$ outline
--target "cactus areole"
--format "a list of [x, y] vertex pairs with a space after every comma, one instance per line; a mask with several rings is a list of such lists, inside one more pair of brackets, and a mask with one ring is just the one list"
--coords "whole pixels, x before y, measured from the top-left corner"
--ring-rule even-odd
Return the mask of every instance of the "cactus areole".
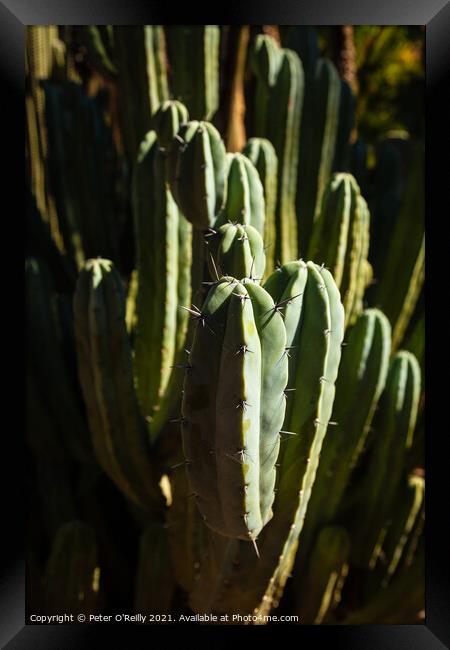
[[187, 472], [196, 502], [206, 525], [225, 536], [254, 542], [264, 525], [271, 519], [280, 437], [285, 411], [285, 390], [288, 377], [285, 328], [282, 317], [269, 294], [261, 286], [250, 280], [239, 281], [231, 277], [224, 277], [212, 286], [201, 310], [193, 317], [198, 321], [185, 378], [182, 408], [182, 433]]

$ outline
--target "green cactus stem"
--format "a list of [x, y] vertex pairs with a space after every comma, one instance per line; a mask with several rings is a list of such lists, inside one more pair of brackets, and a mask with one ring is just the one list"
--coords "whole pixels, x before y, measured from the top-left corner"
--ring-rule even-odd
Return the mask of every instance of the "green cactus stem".
[[264, 244], [261, 236], [257, 230], [250, 225], [245, 226], [228, 223], [220, 227], [214, 236], [208, 238], [208, 255], [207, 260], [211, 276], [215, 280], [224, 275], [231, 276], [239, 279], [250, 278], [258, 282], [262, 280], [265, 268], [265, 261]]
[[88, 615], [97, 613], [99, 605], [100, 569], [98, 565], [98, 557], [97, 546], [94, 532], [90, 526], [80, 521], [73, 521], [65, 524], [59, 529], [53, 543], [45, 574], [45, 591], [46, 613], [60, 613], [83, 614]]
[[131, 350], [125, 323], [125, 296], [121, 279], [111, 261], [98, 258], [87, 262], [79, 277], [74, 299], [75, 328], [80, 382], [83, 390], [94, 450], [99, 464], [125, 495], [136, 504], [151, 510], [160, 508], [162, 499], [157, 482], [156, 472], [149, 455], [149, 446], [145, 423], [140, 415], [134, 385]]
[[201, 310], [191, 312], [197, 324], [184, 383], [182, 429], [186, 467], [197, 504], [207, 526], [226, 537], [254, 541], [271, 517], [280, 435], [285, 409], [284, 389], [287, 381], [287, 360], [285, 356], [285, 331], [282, 319], [268, 293], [252, 281], [239, 282], [232, 278], [223, 278], [212, 287]]
[[264, 138], [257, 138], [255, 137], [248, 140], [242, 151], [243, 154], [248, 157], [258, 171], [263, 186], [265, 207], [264, 235], [266, 262], [266, 276], [270, 275], [275, 268], [276, 262], [276, 222], [275, 217], [277, 190], [278, 160], [275, 150], [271, 142]]
[[158, 145], [155, 132], [150, 131], [142, 143], [135, 169], [134, 184], [134, 211], [136, 238], [138, 287], [136, 299], [136, 322], [134, 336], [134, 364], [137, 394], [141, 410], [148, 418], [151, 440], [155, 439], [169, 416], [180, 391], [183, 377], [177, 366], [183, 362], [188, 326], [188, 313], [179, 307], [191, 302], [191, 283], [190, 272], [192, 252], [192, 227], [182, 215], [173, 198], [166, 180], [167, 155]]
[[174, 97], [185, 104], [193, 120], [211, 120], [219, 107], [219, 58], [220, 30], [218, 25], [170, 25], [165, 27], [167, 39], [168, 53], [171, 75], [171, 85]]
[[137, 613], [149, 612], [153, 614], [169, 614], [171, 610], [171, 605], [174, 589], [174, 579], [169, 550], [166, 528], [163, 523], [155, 522], [147, 525], [140, 539], [139, 559], [136, 576], [134, 608]]
[[168, 177], [171, 191], [176, 202], [185, 217], [197, 228], [201, 230], [207, 230], [213, 227], [224, 200], [226, 169], [226, 157], [224, 144], [218, 132], [213, 125], [207, 122], [192, 121], [181, 127], [172, 144], [168, 162]]

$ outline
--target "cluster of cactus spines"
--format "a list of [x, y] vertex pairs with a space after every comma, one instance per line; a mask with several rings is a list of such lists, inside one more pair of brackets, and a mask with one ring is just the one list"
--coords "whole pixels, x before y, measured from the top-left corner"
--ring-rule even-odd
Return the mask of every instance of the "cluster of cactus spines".
[[319, 533], [313, 549], [304, 582], [305, 590], [299, 593], [296, 612], [302, 624], [321, 624], [335, 604], [335, 593], [339, 586], [339, 581], [350, 554], [350, 537], [344, 528], [337, 526], [325, 526]]
[[211, 120], [219, 106], [219, 58], [220, 28], [216, 25], [170, 25], [165, 27], [167, 39], [167, 47], [171, 76], [171, 86], [174, 98], [184, 103], [187, 107], [192, 119], [199, 120]]
[[171, 610], [171, 603], [173, 596], [175, 584], [168, 543], [166, 524], [159, 522], [152, 522], [145, 527], [140, 539], [139, 558], [136, 576], [134, 608], [137, 613], [148, 612], [159, 614], [165, 614]]
[[275, 268], [276, 262], [276, 245], [277, 235], [275, 215], [277, 195], [278, 159], [274, 148], [271, 142], [264, 138], [258, 138], [254, 137], [249, 139], [241, 152], [249, 158], [257, 170], [263, 187], [265, 207], [265, 215], [264, 236], [266, 260], [266, 275], [270, 275]]
[[121, 123], [124, 136], [124, 145], [131, 164], [135, 161], [142, 140], [151, 127], [151, 119], [152, 115], [163, 101], [169, 99], [165, 53], [164, 29], [160, 25], [148, 25], [142, 26], [128, 25], [126, 26], [115, 26], [113, 34], [115, 64], [117, 68], [117, 80], [119, 104]]
[[300, 123], [303, 103], [303, 92], [304, 78], [302, 64], [297, 54], [292, 50], [280, 48], [270, 36], [258, 36], [253, 56], [253, 68], [256, 78], [253, 135], [269, 139], [273, 144], [278, 160], [278, 177], [276, 211], [276, 223], [277, 237], [275, 243], [275, 257], [283, 263], [296, 258], [297, 250], [296, 187]]
[[398, 568], [401, 562], [405, 560], [405, 553], [415, 527], [421, 514], [424, 502], [425, 480], [423, 476], [416, 474], [411, 474], [399, 492], [391, 514], [391, 520], [388, 524], [388, 530], [382, 546], [384, 575], [383, 586], [387, 586]]
[[156, 472], [149, 454], [149, 445], [145, 423], [140, 415], [134, 384], [131, 349], [125, 322], [125, 297], [121, 278], [111, 261], [98, 258], [87, 261], [79, 276], [74, 301], [75, 330], [80, 378], [87, 410], [94, 451], [100, 465], [127, 497], [138, 505], [150, 510], [160, 508], [161, 497], [156, 478]]
[[302, 123], [300, 133], [300, 158], [298, 168], [297, 209], [299, 228], [298, 236], [299, 242], [299, 250], [302, 254], [307, 250], [314, 223], [320, 211], [322, 195], [331, 174], [334, 157], [338, 124], [341, 84], [337, 70], [331, 61], [322, 58], [317, 60], [314, 74], [308, 77], [306, 81], [304, 106], [302, 114]]
[[171, 191], [176, 202], [185, 217], [197, 228], [201, 230], [209, 230], [213, 227], [224, 202], [227, 170], [225, 146], [217, 129], [208, 122], [191, 121], [181, 127], [174, 140], [169, 154], [168, 167], [168, 176]]
[[265, 225], [265, 204], [263, 187], [258, 172], [249, 158], [240, 153], [226, 155], [227, 168], [226, 187], [226, 199], [215, 223], [215, 228], [230, 222], [253, 226], [263, 238]]
[[[336, 394], [333, 407], [333, 420], [337, 422], [331, 435], [327, 436], [322, 447], [321, 458], [317, 473], [313, 492], [308, 507], [304, 532], [301, 538], [301, 551], [298, 558], [297, 582], [301, 582], [305, 573], [310, 553], [318, 531], [322, 526], [331, 524], [337, 520], [345, 492], [348, 487], [352, 473], [363, 449], [379, 399], [385, 386], [388, 370], [391, 347], [391, 330], [388, 320], [378, 309], [368, 309], [359, 318], [350, 330], [343, 353], [336, 385]], [[299, 593], [303, 593], [303, 584]]]
[[377, 274], [373, 298], [374, 303], [384, 311], [390, 320], [393, 328], [393, 345], [396, 349], [401, 343], [422, 288], [424, 279], [425, 253], [424, 212], [424, 154], [422, 146], [418, 145], [411, 152], [411, 158], [408, 180], [400, 208], [393, 227], [388, 249], [382, 265], [376, 270]]
[[29, 416], [33, 417], [33, 427], [38, 435], [34, 435], [30, 442], [38, 454], [47, 456], [51, 454], [54, 460], [70, 457], [80, 462], [89, 461], [91, 454], [91, 450], [87, 426], [78, 397], [69, 379], [67, 364], [64, 358], [61, 325], [52, 291], [50, 278], [44, 263], [32, 258], [26, 261], [26, 314], [30, 326], [27, 332], [27, 380], [31, 391], [28, 404]]
[[[141, 144], [134, 175], [134, 217], [135, 223], [137, 271], [136, 322], [134, 332], [134, 365], [136, 380], [136, 388], [141, 411], [148, 419], [151, 438], [155, 439], [170, 414], [170, 410], [181, 389], [182, 375], [177, 367], [183, 360], [188, 324], [188, 314], [179, 307], [191, 303], [190, 269], [192, 252], [192, 227], [182, 215], [172, 196], [166, 180], [167, 154], [161, 147], [154, 131], [150, 131]], [[177, 114], [172, 114], [173, 120], [177, 121]]]
[[240, 280], [246, 278], [252, 279], [259, 283], [262, 279], [265, 271], [265, 263], [264, 242], [258, 231], [253, 226], [230, 223], [226, 223], [217, 230], [215, 234], [208, 238], [207, 260], [211, 276], [216, 280], [222, 276], [231, 276]]
[[352, 565], [364, 568], [371, 566], [378, 553], [378, 544], [401, 482], [405, 465], [405, 452], [411, 445], [417, 416], [421, 384], [420, 367], [415, 357], [407, 351], [400, 351], [392, 358], [384, 390], [379, 403], [379, 409], [373, 422], [374, 433], [369, 461], [359, 492], [358, 502], [352, 516]]
[[201, 310], [194, 314], [197, 324], [185, 378], [182, 407], [182, 435], [188, 476], [200, 511], [207, 526], [227, 537], [255, 541], [263, 527], [271, 518], [280, 435], [285, 409], [284, 391], [287, 381], [287, 360], [285, 356], [285, 332], [282, 319], [268, 293], [252, 281], [242, 283], [226, 276], [212, 286]]
[[72, 521], [61, 526], [56, 535], [46, 569], [44, 586], [46, 602], [46, 613], [61, 613], [61, 606], [67, 613], [89, 615], [98, 611], [100, 582], [100, 570], [98, 566], [98, 557], [97, 544], [93, 529], [87, 524], [80, 521]]
[[189, 121], [189, 114], [185, 105], [178, 101], [174, 100], [165, 100], [160, 106], [154, 114], [152, 120], [152, 125], [153, 129], [156, 133], [158, 140], [158, 146], [162, 148], [167, 151], [171, 145], [181, 126]]

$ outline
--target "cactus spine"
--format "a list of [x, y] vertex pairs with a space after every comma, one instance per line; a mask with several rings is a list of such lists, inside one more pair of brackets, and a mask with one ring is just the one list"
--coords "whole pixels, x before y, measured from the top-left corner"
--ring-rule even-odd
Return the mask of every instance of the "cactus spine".
[[276, 260], [276, 222], [275, 217], [277, 189], [278, 159], [274, 148], [269, 140], [262, 138], [250, 138], [243, 149], [242, 152], [253, 164], [258, 172], [264, 190], [265, 213], [264, 240], [266, 247], [266, 274], [270, 275], [275, 268]]
[[172, 74], [171, 81], [174, 97], [185, 104], [193, 120], [211, 120], [219, 107], [219, 56], [220, 30], [218, 25], [193, 25], [187, 26], [171, 25], [166, 27], [168, 54]]
[[79, 277], [74, 299], [75, 330], [80, 378], [86, 405], [94, 450], [99, 464], [128, 498], [139, 505], [151, 509], [160, 506], [161, 498], [155, 479], [155, 471], [150, 461], [145, 424], [141, 418], [134, 389], [131, 352], [125, 321], [125, 298], [121, 279], [111, 261], [98, 258], [87, 262]]
[[[134, 363], [137, 393], [142, 413], [148, 416], [151, 439], [156, 438], [168, 417], [181, 388], [182, 376], [175, 366], [182, 362], [188, 326], [188, 314], [179, 307], [191, 302], [190, 272], [192, 249], [192, 227], [181, 214], [171, 194], [166, 179], [167, 154], [158, 145], [155, 132], [150, 131], [142, 143], [135, 169], [134, 188], [134, 210], [136, 234], [138, 289], [136, 300], [136, 322], [134, 344]], [[168, 131], [174, 131], [174, 124]]]
[[262, 238], [258, 231], [250, 225], [244, 226], [238, 224], [228, 223], [219, 228], [215, 235], [208, 238], [209, 252], [208, 263], [211, 276], [216, 279], [221, 276], [226, 275], [240, 279], [251, 278], [258, 282], [263, 278], [265, 267], [265, 261], [264, 246]]
[[374, 440], [368, 466], [359, 493], [360, 497], [354, 511], [352, 522], [352, 562], [355, 566], [368, 567], [377, 553], [377, 544], [400, 484], [404, 465], [406, 449], [411, 446], [417, 416], [421, 382], [420, 368], [416, 359], [410, 352], [400, 351], [392, 358], [384, 391], [380, 401], [380, 407], [374, 422]]
[[197, 325], [184, 384], [182, 434], [189, 478], [199, 508], [207, 525], [224, 536], [246, 540], [255, 540], [263, 527], [271, 519], [275, 479], [275, 463], [278, 455], [280, 431], [285, 411], [284, 389], [287, 381], [287, 360], [284, 355], [285, 333], [281, 315], [275, 310], [272, 299], [263, 288], [251, 282], [240, 283], [232, 278], [223, 278], [211, 288], [201, 312], [196, 317]]

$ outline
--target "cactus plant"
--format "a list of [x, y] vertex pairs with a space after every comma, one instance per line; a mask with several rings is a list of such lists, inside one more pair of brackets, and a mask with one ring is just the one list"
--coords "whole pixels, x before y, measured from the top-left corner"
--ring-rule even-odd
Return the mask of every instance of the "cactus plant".
[[211, 120], [218, 109], [219, 103], [219, 56], [220, 30], [218, 25], [168, 25], [166, 29], [169, 62], [171, 73], [171, 84], [175, 98], [185, 104], [193, 120]]
[[221, 544], [220, 540], [212, 540], [217, 552], [212, 563], [215, 569], [213, 578], [206, 565], [191, 596], [191, 605], [201, 612], [207, 609], [247, 613], [257, 608], [259, 613], [267, 613], [278, 601], [294, 561], [297, 541], [303, 522], [314, 481], [322, 443], [330, 417], [334, 394], [334, 383], [338, 369], [343, 331], [343, 310], [338, 291], [328, 271], [310, 262], [297, 261], [284, 266], [269, 277], [265, 285], [279, 311], [283, 311], [286, 328], [286, 356], [289, 355], [289, 387], [298, 389], [286, 395], [287, 407], [282, 436], [283, 441], [278, 462], [280, 466], [272, 519], [259, 536], [260, 560], [242, 543]]
[[227, 223], [221, 226], [213, 237], [208, 237], [208, 263], [211, 276], [215, 279], [224, 275], [230, 276], [240, 279], [249, 278], [260, 281], [264, 275], [265, 265], [265, 257], [263, 240], [257, 229], [250, 225], [244, 226], [237, 224]]
[[[192, 253], [191, 226], [180, 212], [167, 185], [166, 176], [167, 153], [158, 146], [159, 142], [154, 131], [150, 131], [142, 143], [135, 169], [134, 184], [134, 210], [136, 237], [137, 267], [136, 324], [134, 334], [134, 364], [137, 394], [142, 413], [148, 417], [151, 438], [155, 439], [170, 414], [181, 388], [182, 376], [176, 366], [183, 361], [188, 325], [188, 314], [179, 307], [191, 301], [190, 265]], [[172, 117], [176, 123], [180, 110], [178, 106]], [[176, 128], [173, 123], [169, 129], [172, 133]]]
[[272, 516], [272, 505], [274, 497], [275, 467], [279, 446], [279, 437], [285, 410], [284, 390], [287, 380], [287, 360], [285, 356], [285, 332], [281, 316], [277, 311], [269, 295], [263, 288], [250, 281], [241, 283], [231, 278], [223, 278], [212, 287], [201, 310], [194, 314], [197, 324], [185, 379], [182, 407], [182, 435], [189, 479], [200, 511], [206, 524], [214, 530], [227, 537], [254, 541]]
[[240, 153], [226, 155], [228, 167], [226, 181], [226, 199], [215, 223], [215, 228], [222, 226], [228, 221], [253, 226], [262, 237], [264, 233], [265, 212], [264, 193], [258, 172], [249, 159]]
[[275, 217], [277, 190], [278, 159], [274, 148], [270, 141], [264, 138], [255, 138], [248, 139], [242, 153], [248, 157], [255, 167], [259, 174], [261, 182], [263, 186], [265, 207], [264, 236], [266, 260], [266, 274], [270, 275], [275, 268], [276, 258], [275, 246], [276, 240], [276, 222]]
[[336, 384], [336, 394], [333, 407], [333, 420], [337, 422], [332, 434], [325, 438], [313, 491], [306, 516], [305, 529], [301, 539], [296, 574], [296, 580], [299, 593], [304, 593], [304, 584], [303, 579], [307, 570], [309, 555], [315, 542], [315, 538], [321, 528], [338, 520], [345, 492], [349, 485], [353, 471], [364, 448], [366, 440], [378, 402], [384, 388], [387, 376], [391, 346], [390, 327], [388, 320], [382, 313], [374, 309], [364, 311], [350, 331], [345, 346]]
[[323, 192], [331, 174], [336, 142], [341, 86], [340, 80], [335, 66], [327, 59], [321, 58], [317, 60], [314, 75], [308, 77], [305, 89], [305, 98], [300, 131], [300, 156], [298, 168], [297, 210], [298, 226], [299, 251], [303, 253], [308, 250], [309, 243], [314, 223], [318, 216], [320, 209]]
[[166, 100], [159, 107], [153, 115], [152, 122], [153, 129], [156, 133], [158, 141], [158, 145], [165, 150], [168, 150], [179, 130], [180, 126], [188, 122], [189, 116], [187, 109], [180, 101]]
[[297, 613], [302, 624], [321, 624], [334, 604], [334, 595], [338, 586], [340, 577], [347, 561], [350, 549], [350, 538], [345, 529], [337, 526], [327, 526], [320, 531], [315, 545], [305, 578], [305, 589], [299, 593]]
[[74, 299], [75, 329], [80, 378], [86, 405], [94, 450], [99, 464], [129, 499], [142, 507], [153, 509], [160, 507], [161, 497], [156, 480], [156, 470], [149, 455], [149, 444], [144, 421], [141, 417], [134, 388], [131, 351], [125, 320], [125, 297], [121, 279], [111, 261], [98, 258], [88, 261], [80, 274]]
[[205, 122], [192, 121], [181, 127], [172, 145], [168, 163], [168, 177], [171, 191], [176, 202], [183, 214], [195, 227], [205, 231], [213, 226], [224, 201], [226, 166], [225, 148], [219, 133], [212, 124]]
[[135, 161], [142, 140], [151, 127], [151, 119], [153, 114], [162, 102], [169, 99], [165, 53], [164, 29], [158, 25], [128, 25], [126, 26], [114, 26], [113, 34], [114, 48], [114, 61], [117, 68], [117, 81], [120, 115], [124, 138], [125, 149], [132, 165]]
[[59, 529], [53, 543], [45, 574], [45, 587], [46, 609], [49, 613], [65, 613], [89, 615], [98, 612], [100, 570], [98, 566], [97, 547], [94, 532], [90, 526], [80, 521], [73, 521], [65, 524]]
[[425, 251], [424, 216], [424, 157], [422, 145], [416, 145], [412, 150], [411, 166], [407, 184], [401, 206], [393, 227], [389, 249], [381, 267], [376, 270], [377, 283], [374, 288], [372, 301], [384, 311], [390, 320], [393, 328], [393, 345], [395, 349], [400, 345], [422, 288], [424, 279]]
[[295, 203], [296, 197], [296, 183], [298, 159], [298, 141], [303, 102], [303, 92], [304, 76], [301, 62], [295, 51], [279, 48], [270, 36], [260, 35], [255, 42], [253, 69], [257, 78], [254, 107], [254, 120], [252, 135], [269, 139], [274, 146], [278, 160], [278, 186], [276, 209], [276, 222], [277, 238], [275, 242], [275, 258], [284, 263], [297, 257], [297, 227]]
[[411, 446], [417, 415], [420, 392], [420, 367], [415, 357], [410, 352], [400, 351], [392, 358], [383, 394], [380, 400], [380, 406], [374, 422], [373, 446], [366, 471], [359, 492], [358, 504], [354, 509], [351, 532], [353, 541], [351, 554], [352, 564], [361, 567], [368, 567], [378, 552], [377, 544], [384, 527], [401, 481], [405, 460], [406, 449]]

